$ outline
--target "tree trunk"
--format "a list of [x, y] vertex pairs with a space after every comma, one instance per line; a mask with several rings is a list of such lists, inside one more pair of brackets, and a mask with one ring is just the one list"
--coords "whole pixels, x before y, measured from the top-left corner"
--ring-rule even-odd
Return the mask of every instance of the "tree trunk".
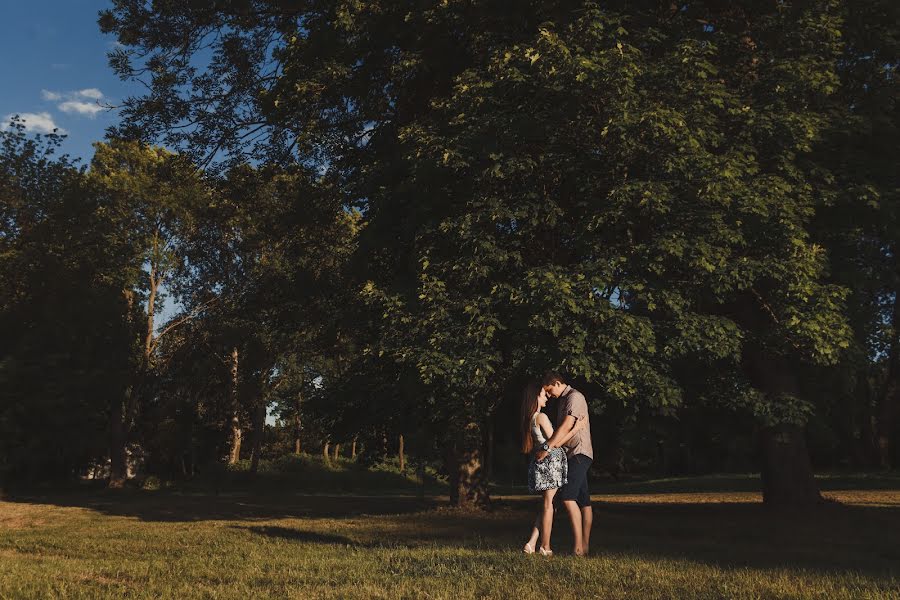
[[323, 453], [324, 461], [326, 464], [330, 464], [330, 456], [329, 454], [330, 442], [326, 440], [324, 443], [323, 448]]
[[900, 405], [900, 294], [895, 299], [892, 315], [892, 325], [893, 333], [888, 356], [888, 373], [884, 392], [879, 407], [876, 431], [877, 435], [877, 448], [880, 468], [890, 469], [892, 465], [891, 438], [895, 427], [898, 405]]
[[356, 459], [357, 451], [357, 438], [358, 437], [354, 436], [351, 447], [351, 459]]
[[260, 397], [254, 407], [253, 421], [252, 425], [253, 429], [251, 460], [250, 471], [251, 475], [256, 475], [258, 468], [264, 435], [266, 408], [265, 401]]
[[399, 436], [399, 448], [398, 452], [399, 462], [399, 469], [401, 473], [405, 473], [405, 456], [404, 441], [404, 437], [401, 433]]
[[450, 484], [450, 498], [451, 504], [457, 507], [467, 509], [485, 509], [490, 503], [486, 474], [483, 461], [483, 436], [477, 423], [471, 421], [456, 437], [455, 443], [449, 445], [447, 469], [449, 474]]
[[[494, 451], [494, 421], [493, 416], [489, 416], [485, 426], [485, 441], [484, 450], [485, 454], [484, 477], [487, 482], [490, 482], [492, 474]], [[502, 400], [502, 399], [498, 401], [498, 406]]]
[[232, 465], [237, 463], [240, 459], [240, 455], [242, 438], [242, 432], [240, 420], [239, 391], [238, 387], [239, 379], [239, 355], [238, 348], [234, 347], [231, 354], [231, 382], [230, 403], [232, 412], [231, 421], [231, 445], [228, 462]]
[[302, 424], [300, 407], [301, 409], [301, 397], [298, 393], [297, 397], [297, 401], [294, 426], [295, 444], [294, 453], [297, 455], [301, 454], [301, 444]]
[[338, 443], [334, 445], [334, 449], [333, 458], [334, 458], [336, 462], [337, 460], [340, 456], [340, 446], [342, 446]]
[[[129, 432], [128, 417], [135, 403], [134, 396], [137, 392], [133, 386], [126, 390], [124, 401], [118, 398], [114, 399], [110, 414], [110, 474], [108, 487], [116, 489], [123, 488], [127, 480], [127, 452], [126, 448]], [[134, 300], [135, 295], [132, 290], [124, 289], [123, 294], [126, 304], [126, 314], [125, 318], [129, 327], [133, 325]]]
[[[763, 423], [760, 434], [762, 456], [761, 475], [764, 504], [776, 506], [799, 506], [820, 503], [822, 499], [813, 472], [805, 439], [804, 428], [797, 423]], [[790, 365], [785, 359], [757, 349], [745, 349], [744, 358], [748, 374], [755, 387], [766, 395], [767, 401], [777, 405], [784, 394], [800, 397], [799, 385]]]
[[418, 495], [419, 499], [424, 501], [425, 497], [425, 463], [424, 459], [420, 453], [416, 473], [419, 485], [418, 486]]
[[122, 400], [118, 400], [114, 404], [110, 416], [110, 475], [108, 487], [116, 489], [123, 488], [127, 479], [127, 462], [126, 443], [127, 435], [125, 429]]
[[794, 425], [782, 425], [761, 428], [761, 440], [763, 448], [763, 462], [761, 475], [764, 504], [780, 506], [792, 506], [812, 504], [821, 502], [822, 498], [814, 478], [805, 441], [804, 428]]

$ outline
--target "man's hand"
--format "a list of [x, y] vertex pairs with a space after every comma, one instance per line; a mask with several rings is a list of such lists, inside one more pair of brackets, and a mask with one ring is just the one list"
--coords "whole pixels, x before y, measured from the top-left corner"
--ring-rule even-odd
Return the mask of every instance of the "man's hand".
[[541, 450], [535, 455], [535, 459], [537, 462], [541, 462], [549, 455], [548, 451]]

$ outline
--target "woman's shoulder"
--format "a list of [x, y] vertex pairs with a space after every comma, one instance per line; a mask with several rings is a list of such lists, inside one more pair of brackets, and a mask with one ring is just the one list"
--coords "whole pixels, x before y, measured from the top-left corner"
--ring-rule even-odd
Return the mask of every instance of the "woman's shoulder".
[[536, 415], [536, 421], [540, 424], [550, 425], [551, 423], [549, 418], [547, 414], [539, 411]]

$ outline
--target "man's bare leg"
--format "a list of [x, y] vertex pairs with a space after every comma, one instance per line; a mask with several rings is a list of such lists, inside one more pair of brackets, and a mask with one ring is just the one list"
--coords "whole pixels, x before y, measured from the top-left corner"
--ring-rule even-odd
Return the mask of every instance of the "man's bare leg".
[[564, 500], [563, 503], [569, 515], [574, 540], [573, 553], [579, 556], [583, 555], [583, 532], [582, 513], [575, 500]]
[[589, 553], [590, 539], [593, 518], [592, 515], [592, 507], [589, 505], [580, 509], [582, 521], [582, 546], [583, 554], [586, 555]]

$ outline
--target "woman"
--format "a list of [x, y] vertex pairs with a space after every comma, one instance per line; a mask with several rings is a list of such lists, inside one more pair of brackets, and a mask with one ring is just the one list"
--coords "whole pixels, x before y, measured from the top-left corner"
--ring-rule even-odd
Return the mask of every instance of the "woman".
[[[549, 417], [540, 410], [546, 406], [547, 400], [546, 392], [538, 382], [532, 382], [525, 389], [522, 407], [522, 453], [531, 455], [529, 466], [528, 484], [530, 493], [542, 492], [543, 496], [543, 504], [536, 519], [531, 536], [522, 550], [528, 554], [534, 553], [539, 534], [541, 538], [540, 555], [552, 556], [550, 541], [553, 517], [553, 499], [558, 488], [567, 483], [567, 460], [565, 451], [562, 447], [552, 448], [545, 459], [539, 462], [535, 461], [535, 452], [544, 442], [552, 437], [554, 430]], [[581, 419], [562, 441], [562, 445], [584, 425]]]

